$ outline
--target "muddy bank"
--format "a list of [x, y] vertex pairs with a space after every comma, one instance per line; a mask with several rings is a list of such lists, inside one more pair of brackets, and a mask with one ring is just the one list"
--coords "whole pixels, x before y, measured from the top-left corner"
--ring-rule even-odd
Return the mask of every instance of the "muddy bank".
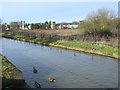
[[26, 83], [23, 76], [21, 71], [14, 66], [11, 62], [9, 62], [5, 56], [0, 55], [0, 62], [2, 62], [2, 66], [1, 64], [0, 68], [2, 68], [2, 76], [1, 74], [2, 78], [2, 89], [4, 90], [5, 89], [20, 88], [30, 88]]

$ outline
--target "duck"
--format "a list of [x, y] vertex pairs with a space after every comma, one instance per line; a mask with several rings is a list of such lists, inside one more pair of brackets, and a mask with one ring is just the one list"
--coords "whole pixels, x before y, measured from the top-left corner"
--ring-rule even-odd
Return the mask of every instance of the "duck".
[[41, 85], [37, 82], [35, 80], [35, 84], [34, 82], [36, 88], [41, 88]]
[[52, 78], [48, 78], [48, 81], [51, 82], [56, 82], [56, 79]]
[[92, 50], [97, 50], [94, 48], [92, 48]]
[[37, 69], [36, 71], [35, 67], [33, 67], [33, 73], [37, 73]]

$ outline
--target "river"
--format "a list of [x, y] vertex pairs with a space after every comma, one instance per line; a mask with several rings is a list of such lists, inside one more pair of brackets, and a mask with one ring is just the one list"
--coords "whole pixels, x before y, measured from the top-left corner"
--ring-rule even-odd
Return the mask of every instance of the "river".
[[[1, 38], [0, 41], [2, 41], [2, 51], [0, 50], [1, 53], [11, 62], [19, 69], [22, 71], [26, 82], [30, 87], [34, 88], [34, 82], [36, 81], [40, 83], [43, 89], [44, 88], [117, 88], [118, 86], [118, 60], [112, 58], [95, 55], [77, 52], [69, 50], [66, 50], [58, 48], [45, 46], [29, 43], [21, 41], [3, 38]], [[52, 77], [56, 79], [56, 82], [54, 83], [47, 82], [49, 77]], [[36, 73], [35, 75], [32, 71], [35, 66], [38, 71], [37, 75]]]

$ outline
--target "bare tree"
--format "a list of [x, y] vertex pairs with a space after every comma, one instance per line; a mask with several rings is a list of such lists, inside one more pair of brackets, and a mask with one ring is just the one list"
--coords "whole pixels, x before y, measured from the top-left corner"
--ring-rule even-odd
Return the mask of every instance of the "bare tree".
[[11, 22], [10, 25], [10, 29], [13, 30], [18, 30], [19, 28], [18, 22]]

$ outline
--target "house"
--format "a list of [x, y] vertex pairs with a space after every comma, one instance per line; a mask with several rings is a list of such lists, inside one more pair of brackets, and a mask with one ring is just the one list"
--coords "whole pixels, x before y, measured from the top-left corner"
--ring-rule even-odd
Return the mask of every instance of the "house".
[[53, 21], [51, 23], [51, 29], [56, 29], [56, 23], [57, 22]]
[[56, 29], [77, 29], [79, 24], [81, 23], [79, 22], [66, 23], [65, 22], [63, 23], [58, 23], [54, 26], [56, 26]]
[[17, 24], [18, 24], [20, 29], [24, 30], [25, 28], [25, 23], [26, 25], [25, 21], [18, 21]]

